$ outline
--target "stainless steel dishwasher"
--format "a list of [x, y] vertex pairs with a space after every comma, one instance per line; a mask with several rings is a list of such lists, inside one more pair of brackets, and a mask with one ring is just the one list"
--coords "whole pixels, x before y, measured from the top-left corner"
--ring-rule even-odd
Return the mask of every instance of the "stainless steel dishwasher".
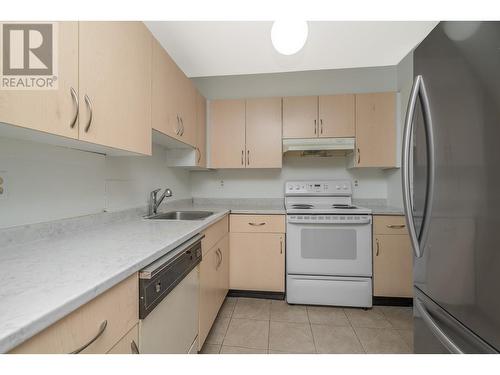
[[199, 264], [202, 258], [201, 241], [204, 236], [200, 234], [195, 236], [139, 272], [139, 311], [140, 323], [139, 352], [147, 354], [171, 353], [179, 354], [197, 354], [198, 342], [199, 285]]

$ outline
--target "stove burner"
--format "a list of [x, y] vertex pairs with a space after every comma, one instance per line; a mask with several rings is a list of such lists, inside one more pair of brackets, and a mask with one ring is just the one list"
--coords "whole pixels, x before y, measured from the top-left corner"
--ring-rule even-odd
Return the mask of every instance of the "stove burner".
[[357, 207], [351, 205], [343, 204], [334, 204], [331, 206], [335, 209], [356, 209]]
[[309, 204], [294, 204], [293, 203], [292, 208], [299, 209], [312, 209], [313, 207], [313, 205]]

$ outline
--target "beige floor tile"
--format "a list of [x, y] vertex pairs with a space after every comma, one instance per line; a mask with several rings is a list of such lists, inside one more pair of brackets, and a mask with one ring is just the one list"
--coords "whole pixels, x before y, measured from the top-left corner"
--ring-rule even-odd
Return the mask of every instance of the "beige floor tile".
[[271, 300], [262, 299], [244, 298], [238, 298], [233, 314], [233, 318], [242, 319], [270, 320]]
[[372, 328], [356, 327], [355, 331], [366, 353], [383, 354], [381, 353], [392, 354], [412, 353], [410, 349], [402, 338], [395, 329], [389, 328]]
[[204, 343], [211, 344], [222, 344], [225, 335], [231, 318], [225, 318], [217, 317]]
[[382, 306], [384, 307], [380, 307], [380, 310], [384, 315], [388, 321], [389, 321], [393, 328], [411, 330], [413, 327], [413, 311], [411, 307]]
[[280, 354], [297, 355], [313, 355], [316, 353], [299, 353], [291, 352], [276, 350], [271, 350], [271, 348], [268, 352], [268, 354]]
[[271, 303], [271, 321], [297, 322], [298, 323], [308, 323], [308, 319], [307, 314], [306, 307], [301, 305], [290, 305], [283, 301], [279, 301], [273, 300]]
[[219, 311], [218, 316], [221, 317], [232, 317], [232, 315], [236, 306], [237, 298], [233, 297], [227, 297], [224, 302]]
[[374, 308], [366, 310], [363, 309], [349, 308], [344, 309], [345, 312], [350, 322], [353, 327], [380, 328], [390, 328], [392, 327], [381, 311], [378, 307], [374, 307]]
[[309, 323], [274, 322], [272, 320], [270, 324], [269, 349], [274, 350], [283, 351], [291, 353], [315, 353], [315, 348], [311, 329]]
[[340, 326], [325, 325], [311, 324], [316, 349], [318, 353], [329, 354], [352, 354], [365, 353], [352, 327], [350, 326], [346, 327]]
[[262, 349], [268, 349], [269, 327], [269, 321], [249, 319], [238, 319], [233, 317], [229, 325], [223, 344], [225, 346], [234, 346], [251, 348]]
[[344, 311], [344, 309], [336, 307], [312, 306], [307, 306], [307, 311], [310, 322], [316, 324], [325, 324], [339, 326], [351, 326]]
[[413, 352], [414, 348], [413, 334], [413, 330], [403, 330], [397, 329], [398, 334], [402, 337], [405, 342], [412, 352]]
[[259, 349], [249, 348], [230, 346], [222, 346], [221, 352], [219, 353], [224, 354], [267, 354], [267, 350], [265, 349]]
[[209, 344], [205, 343], [202, 348], [200, 352], [202, 354], [217, 354], [219, 353], [221, 349], [221, 345], [213, 344]]

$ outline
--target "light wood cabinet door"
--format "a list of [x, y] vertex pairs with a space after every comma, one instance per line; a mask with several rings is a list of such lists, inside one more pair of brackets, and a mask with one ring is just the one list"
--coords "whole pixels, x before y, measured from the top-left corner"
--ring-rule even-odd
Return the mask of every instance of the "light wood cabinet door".
[[142, 154], [151, 155], [151, 101], [152, 35], [142, 22], [79, 22], [79, 87], [80, 115], [79, 138], [85, 141]]
[[282, 102], [281, 98], [262, 98], [260, 99], [246, 99], [246, 168], [282, 168]]
[[196, 113], [197, 119], [196, 142], [197, 153], [196, 166], [204, 168], [207, 166], [206, 155], [206, 99], [199, 93], [197, 93], [196, 98]]
[[283, 138], [316, 138], [318, 135], [318, 96], [303, 96], [299, 97], [283, 97]]
[[[78, 118], [74, 119], [77, 113], [76, 101], [79, 89], [78, 78], [78, 22], [55, 22], [58, 36], [57, 44], [58, 72], [57, 78], [58, 82], [58, 88], [54, 90], [24, 90], [20, 91], [8, 90], [0, 90], [0, 122], [76, 139], [78, 138]], [[76, 97], [72, 96], [71, 89], [75, 91]]]
[[408, 235], [395, 235], [375, 234], [373, 244], [373, 273], [374, 295], [386, 297], [413, 297], [413, 275], [412, 268], [413, 256], [410, 241]]
[[284, 292], [285, 274], [285, 241], [284, 234], [269, 233], [236, 233], [230, 232], [230, 289], [243, 290], [261, 291]]
[[217, 269], [218, 275], [218, 297], [219, 305], [217, 311], [223, 303], [229, 289], [229, 269], [230, 265], [229, 242], [229, 236], [227, 233], [220, 241], [216, 246], [219, 251], [219, 258], [220, 256], [219, 264]]
[[355, 166], [360, 167], [396, 167], [396, 94], [392, 92], [386, 93], [360, 94], [356, 94], [356, 153]]
[[180, 91], [177, 93], [179, 98], [179, 113], [181, 124], [180, 140], [194, 147], [196, 146], [196, 132], [197, 128], [196, 117], [196, 89], [190, 79], [187, 78], [182, 71], [178, 70], [178, 75]]
[[210, 153], [211, 157], [210, 164], [212, 168], [245, 168], [245, 100], [215, 100], [210, 102], [210, 109], [209, 113], [210, 119], [210, 144], [211, 148]]
[[344, 95], [337, 95], [319, 96], [319, 137], [355, 137], [355, 98], [354, 94], [346, 94]]
[[178, 121], [178, 114], [177, 97], [179, 89], [177, 79], [178, 69], [175, 63], [170, 57], [157, 40], [153, 38], [152, 55], [152, 103], [152, 128], [164, 134], [174, 138], [179, 138], [178, 134], [180, 131], [180, 125]]
[[107, 354], [139, 354], [139, 340], [138, 342], [139, 332], [138, 325], [135, 325], [125, 336], [120, 339]]
[[214, 322], [220, 306], [220, 285], [219, 274], [217, 269], [220, 258], [215, 246], [205, 254], [203, 254], [203, 258], [200, 264], [200, 289], [199, 312], [199, 348], [200, 350]]

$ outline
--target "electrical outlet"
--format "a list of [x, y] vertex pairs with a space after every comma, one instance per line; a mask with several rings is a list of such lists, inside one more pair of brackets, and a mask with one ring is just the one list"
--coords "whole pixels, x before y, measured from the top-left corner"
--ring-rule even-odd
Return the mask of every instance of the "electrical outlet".
[[358, 180], [354, 180], [353, 183], [354, 183], [354, 187], [358, 187], [359, 185]]
[[6, 176], [7, 172], [5, 171], [0, 171], [0, 199], [2, 199], [6, 198], [7, 193], [6, 184]]
[[220, 187], [224, 187], [224, 180], [220, 180]]

